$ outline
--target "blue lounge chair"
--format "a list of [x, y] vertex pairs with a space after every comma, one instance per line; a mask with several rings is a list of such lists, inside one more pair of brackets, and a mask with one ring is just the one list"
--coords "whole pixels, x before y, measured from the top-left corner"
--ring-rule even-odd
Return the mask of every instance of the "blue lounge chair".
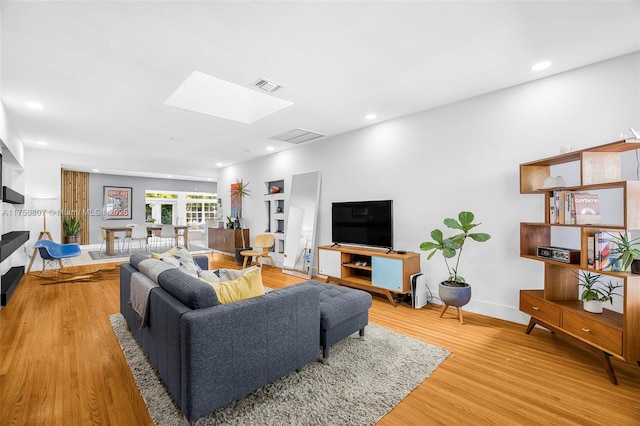
[[[43, 265], [42, 272], [46, 269], [63, 269], [64, 267], [64, 263], [71, 264], [70, 258], [80, 256], [81, 254], [81, 250], [79, 244], [75, 243], [67, 244], [62, 244], [49, 240], [42, 239], [44, 240], [38, 240], [33, 247], [38, 249], [40, 256], [43, 260]], [[54, 266], [57, 262], [59, 268]]]

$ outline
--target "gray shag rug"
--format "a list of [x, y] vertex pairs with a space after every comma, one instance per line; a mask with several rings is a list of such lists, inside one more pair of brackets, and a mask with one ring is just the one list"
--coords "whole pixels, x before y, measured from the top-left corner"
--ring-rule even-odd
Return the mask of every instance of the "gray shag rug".
[[[430, 375], [450, 353], [450, 351], [369, 323], [366, 328], [365, 339], [361, 341], [356, 333], [331, 347], [329, 365], [315, 362], [251, 393], [243, 398], [227, 405], [196, 421], [196, 425], [373, 425]], [[127, 329], [125, 320], [120, 313], [108, 317], [155, 425], [187, 425], [188, 423], [135, 339]]]

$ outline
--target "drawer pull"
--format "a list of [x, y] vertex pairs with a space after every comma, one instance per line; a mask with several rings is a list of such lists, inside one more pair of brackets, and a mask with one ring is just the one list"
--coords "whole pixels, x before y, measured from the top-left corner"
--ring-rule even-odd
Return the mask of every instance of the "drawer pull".
[[586, 328], [582, 328], [582, 331], [587, 332], [587, 333], [591, 331], [590, 329]]
[[537, 311], [537, 310], [541, 309], [539, 307], [535, 306], [533, 306], [532, 309]]

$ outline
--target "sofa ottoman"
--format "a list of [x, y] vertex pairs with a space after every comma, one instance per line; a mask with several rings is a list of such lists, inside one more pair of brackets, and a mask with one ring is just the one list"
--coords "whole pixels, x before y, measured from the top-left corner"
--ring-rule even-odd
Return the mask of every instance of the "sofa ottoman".
[[334, 284], [327, 284], [314, 280], [310, 280], [305, 283], [319, 287], [320, 305], [320, 345], [323, 349], [322, 359], [324, 363], [328, 363], [330, 346], [359, 330], [360, 338], [364, 337], [365, 328], [368, 323], [368, 311], [372, 304], [372, 296], [367, 292]]

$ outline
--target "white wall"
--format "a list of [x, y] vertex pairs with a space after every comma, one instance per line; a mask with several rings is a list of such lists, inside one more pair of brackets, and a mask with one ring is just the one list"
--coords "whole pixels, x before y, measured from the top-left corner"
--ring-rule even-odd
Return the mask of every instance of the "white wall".
[[[490, 242], [480, 244], [469, 241], [460, 264], [460, 272], [472, 286], [472, 301], [464, 308], [470, 311], [523, 323], [529, 318], [518, 311], [519, 289], [542, 288], [542, 263], [519, 258], [519, 222], [524, 221], [543, 221], [543, 196], [519, 194], [519, 164], [558, 154], [560, 146], [570, 144], [576, 150], [614, 141], [630, 127], [640, 128], [640, 52], [522, 85], [375, 125], [356, 131], [306, 144], [257, 160], [229, 167], [221, 171], [218, 189], [225, 215], [229, 210], [229, 186], [237, 177], [249, 182], [254, 194], [245, 200], [243, 214], [252, 236], [264, 231], [266, 212], [262, 195], [266, 192], [263, 182], [285, 178], [285, 193], [290, 187], [292, 174], [318, 170], [323, 174], [317, 240], [320, 245], [331, 243], [330, 208], [332, 201], [394, 199], [395, 249], [417, 251], [432, 229], [438, 227], [445, 230], [442, 220], [447, 217], [455, 217], [460, 210], [471, 210], [482, 225], [477, 229], [492, 235]], [[421, 266], [432, 291], [437, 292], [437, 284], [446, 277], [446, 269], [440, 255], [427, 262], [423, 252]]]

